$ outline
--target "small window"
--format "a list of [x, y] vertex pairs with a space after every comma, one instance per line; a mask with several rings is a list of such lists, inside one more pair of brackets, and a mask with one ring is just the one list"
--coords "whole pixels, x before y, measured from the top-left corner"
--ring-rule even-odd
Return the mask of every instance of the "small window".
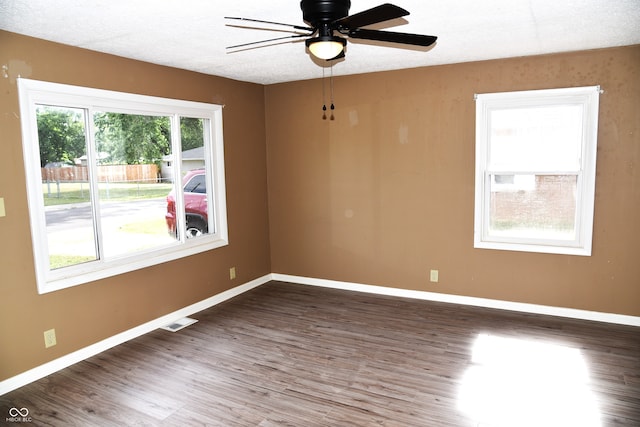
[[189, 193], [195, 193], [206, 194], [206, 184], [204, 172], [203, 173], [194, 175], [187, 183], [184, 188], [184, 192]]
[[[31, 228], [38, 289], [43, 293], [115, 275], [227, 245], [221, 106], [137, 95], [20, 79], [19, 88], [26, 176], [27, 180]], [[172, 168], [162, 172], [163, 164]]]
[[480, 248], [586, 255], [591, 254], [594, 203], [599, 87], [573, 88], [476, 95], [476, 169], [474, 246]]

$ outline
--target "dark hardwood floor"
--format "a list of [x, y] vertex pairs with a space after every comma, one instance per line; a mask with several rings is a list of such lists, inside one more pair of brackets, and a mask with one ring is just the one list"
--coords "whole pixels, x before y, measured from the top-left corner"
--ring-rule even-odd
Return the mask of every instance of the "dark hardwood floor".
[[156, 330], [0, 397], [0, 421], [5, 421], [11, 408], [28, 408], [33, 426], [300, 426], [490, 426], [529, 427], [640, 426], [640, 332], [639, 328], [359, 293], [276, 282], [272, 282], [193, 316], [200, 321], [178, 332]]

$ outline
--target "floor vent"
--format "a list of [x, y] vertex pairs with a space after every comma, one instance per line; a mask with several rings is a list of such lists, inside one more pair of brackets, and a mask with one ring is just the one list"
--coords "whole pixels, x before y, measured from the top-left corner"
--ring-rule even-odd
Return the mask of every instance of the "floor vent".
[[172, 332], [176, 332], [198, 321], [198, 320], [192, 318], [184, 317], [186, 318], [179, 319], [169, 324], [162, 327], [160, 328]]

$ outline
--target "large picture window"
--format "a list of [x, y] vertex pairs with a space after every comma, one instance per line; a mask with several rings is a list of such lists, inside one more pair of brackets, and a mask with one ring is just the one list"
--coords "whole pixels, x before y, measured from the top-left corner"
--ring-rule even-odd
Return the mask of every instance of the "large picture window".
[[594, 203], [599, 87], [590, 87], [484, 94], [476, 95], [476, 163], [474, 244], [476, 248], [482, 248], [582, 255], [591, 255]]
[[36, 275], [39, 292], [48, 292], [115, 275], [219, 247], [228, 244], [226, 217], [222, 128], [222, 106], [138, 95], [21, 79], [19, 89], [24, 155]]

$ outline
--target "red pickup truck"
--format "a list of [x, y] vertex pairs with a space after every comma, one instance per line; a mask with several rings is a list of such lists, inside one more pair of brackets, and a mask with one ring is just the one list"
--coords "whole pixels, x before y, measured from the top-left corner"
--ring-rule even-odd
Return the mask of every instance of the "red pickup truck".
[[[208, 233], [207, 194], [205, 174], [205, 169], [196, 169], [188, 172], [183, 179], [183, 188], [185, 205], [186, 221], [186, 238], [196, 237]], [[172, 190], [167, 197], [167, 212], [165, 216], [169, 234], [173, 236], [177, 237], [177, 223], [176, 218], [175, 195]]]

